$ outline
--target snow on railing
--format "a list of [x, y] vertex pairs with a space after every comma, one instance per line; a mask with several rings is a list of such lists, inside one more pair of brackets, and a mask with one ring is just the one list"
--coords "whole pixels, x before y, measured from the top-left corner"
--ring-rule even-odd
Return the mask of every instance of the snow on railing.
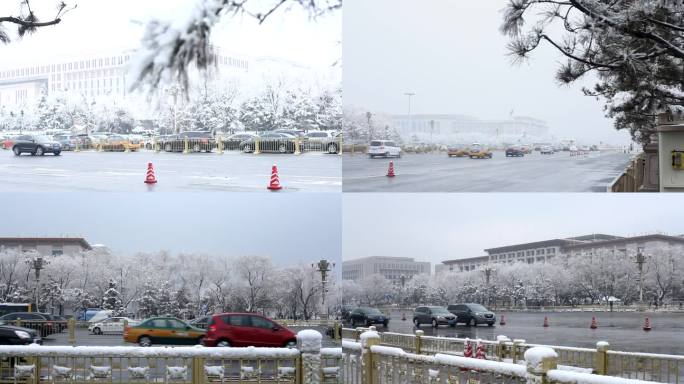
[[118, 382], [157, 382], [182, 381], [186, 383], [200, 384], [213, 381], [276, 381], [284, 383], [312, 384], [317, 383], [336, 383], [340, 381], [341, 362], [343, 357], [341, 348], [322, 348], [322, 335], [313, 329], [297, 333], [298, 348], [266, 348], [248, 347], [240, 348], [174, 347], [146, 347], [42, 346], [34, 344], [27, 346], [0, 346], [0, 376], [12, 378], [16, 382], [30, 379], [33, 384], [51, 383], [55, 380], [69, 382], [93, 382], [97, 381]]

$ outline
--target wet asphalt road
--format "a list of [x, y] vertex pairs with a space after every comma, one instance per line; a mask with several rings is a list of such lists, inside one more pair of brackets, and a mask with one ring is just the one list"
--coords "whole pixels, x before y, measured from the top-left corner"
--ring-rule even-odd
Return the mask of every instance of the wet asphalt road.
[[[61, 156], [32, 156], [28, 155], [14, 156], [11, 151], [1, 150], [0, 155], [0, 192], [15, 191], [96, 191], [100, 192], [189, 191], [252, 191], [265, 192], [271, 176], [271, 167], [275, 163], [278, 167], [282, 191], [341, 192], [341, 156], [314, 152], [299, 155], [285, 154], [246, 154], [235, 151], [227, 151], [221, 155], [214, 153], [199, 153], [187, 154], [144, 151], [127, 153], [86, 151], [82, 152], [63, 152]], [[150, 187], [144, 183], [148, 161], [153, 163], [158, 183]]]
[[[343, 192], [547, 192], [605, 192], [608, 184], [626, 169], [630, 155], [620, 152], [607, 151], [603, 152], [593, 152], [580, 156], [571, 156], [569, 152], [561, 152], [550, 155], [542, 155], [537, 152], [521, 157], [506, 157], [504, 151], [495, 151], [492, 159], [449, 158], [445, 153], [421, 154], [405, 154], [399, 159], [368, 158], [366, 154], [343, 155]], [[396, 176], [392, 178], [386, 176], [390, 159], [394, 162]]]
[[[611, 350], [684, 355], [684, 313], [590, 312], [566, 312], [544, 313], [514, 312], [497, 312], [497, 324], [493, 328], [483, 324], [476, 327], [460, 324], [453, 328], [444, 325], [435, 330], [429, 325], [421, 325], [420, 329], [427, 335], [477, 339], [495, 340], [497, 335], [504, 335], [512, 339], [524, 339], [529, 343], [565, 346], [595, 348], [597, 341], [609, 341]], [[404, 312], [407, 320], [402, 322], [402, 311], [392, 311], [388, 331], [402, 333], [414, 333], [416, 328], [412, 324], [412, 312]], [[650, 319], [652, 330], [648, 332], [641, 330], [646, 316]], [[594, 330], [590, 329], [592, 316], [596, 317], [598, 328]], [[550, 327], [543, 328], [544, 316], [548, 317]], [[506, 326], [499, 325], [501, 314], [505, 316]], [[378, 331], [385, 331], [384, 327], [379, 327]]]

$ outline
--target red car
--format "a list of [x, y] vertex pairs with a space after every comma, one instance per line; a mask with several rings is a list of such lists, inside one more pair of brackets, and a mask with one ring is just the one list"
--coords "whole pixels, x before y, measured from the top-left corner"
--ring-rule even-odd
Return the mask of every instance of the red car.
[[261, 315], [250, 313], [222, 313], [224, 314], [214, 314], [208, 322], [207, 333], [202, 343], [208, 347], [245, 347], [249, 346], [260, 347], [287, 347], [291, 348], [296, 346], [296, 334], [287, 328]]

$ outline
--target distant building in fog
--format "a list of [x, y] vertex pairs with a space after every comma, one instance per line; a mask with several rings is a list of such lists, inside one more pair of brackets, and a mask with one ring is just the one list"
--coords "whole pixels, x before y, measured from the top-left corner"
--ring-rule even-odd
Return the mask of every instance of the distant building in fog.
[[342, 279], [347, 280], [358, 281], [375, 274], [379, 274], [396, 284], [400, 284], [403, 275], [406, 281], [410, 280], [413, 276], [423, 274], [431, 275], [431, 266], [430, 262], [414, 261], [416, 259], [405, 257], [372, 256], [350, 260], [344, 260], [342, 263]]
[[0, 237], [0, 252], [7, 251], [16, 251], [20, 253], [37, 253], [42, 256], [54, 256], [76, 254], [94, 249], [84, 238], [78, 237]]

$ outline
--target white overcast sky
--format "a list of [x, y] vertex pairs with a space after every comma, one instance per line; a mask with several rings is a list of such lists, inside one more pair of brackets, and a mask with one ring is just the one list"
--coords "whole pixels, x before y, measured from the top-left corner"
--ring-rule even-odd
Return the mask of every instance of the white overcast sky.
[[506, 55], [507, 38], [499, 33], [505, 1], [401, 0], [345, 0], [344, 7], [343, 38], [343, 83], [345, 104], [377, 111], [406, 114], [408, 107], [405, 92], [410, 91], [417, 93], [413, 99], [412, 113], [441, 113], [464, 114], [482, 118], [507, 118], [512, 110], [515, 115], [536, 117], [547, 121], [558, 139], [590, 139], [618, 143], [630, 143], [629, 134], [615, 131], [611, 120], [604, 118], [601, 103], [582, 94], [580, 86], [562, 87], [557, 85], [554, 78], [555, 70], [563, 56], [547, 46], [533, 52], [531, 62], [515, 67]]
[[200, 193], [102, 194], [84, 192], [39, 194], [3, 193], [0, 197], [3, 213], [0, 223], [0, 236], [82, 236], [92, 244], [104, 244], [116, 253], [133, 254], [139, 251], [160, 251], [206, 253], [232, 256], [249, 255], [268, 255], [277, 265], [290, 265], [325, 258], [332, 261], [339, 261], [341, 257], [341, 200], [339, 194], [325, 193], [262, 194], [258, 193]]
[[622, 236], [658, 232], [674, 235], [684, 234], [681, 211], [672, 208], [679, 205], [681, 198], [678, 194], [611, 194], [551, 193], [503, 194], [499, 193], [409, 194], [352, 194], [343, 195], [343, 245], [342, 260], [375, 255], [410, 257], [439, 264], [443, 260], [485, 255], [484, 249], [521, 243], [599, 233]]
[[[185, 14], [200, 0], [120, 0], [114, 1], [92, 0], [65, 0], [69, 5], [78, 4], [77, 8], [66, 15], [60, 24], [40, 30], [35, 34], [21, 40], [15, 39], [10, 45], [0, 46], [0, 66], [8, 67], [33, 61], [50, 62], [57, 58], [86, 53], [98, 54], [137, 47], [143, 31], [142, 25], [131, 21], [147, 21], [153, 16], [163, 20], [172, 20]], [[261, 26], [250, 16], [224, 17], [218, 29], [212, 31], [213, 43], [230, 52], [252, 56], [271, 56], [296, 61], [312, 67], [326, 67], [341, 58], [341, 11], [313, 19], [297, 6], [289, 9], [280, 9]], [[46, 20], [52, 17], [57, 0], [32, 0], [31, 4], [41, 19]], [[2, 0], [0, 4], [0, 15], [16, 14], [18, 0]], [[273, 0], [251, 0], [249, 4], [272, 4]]]

